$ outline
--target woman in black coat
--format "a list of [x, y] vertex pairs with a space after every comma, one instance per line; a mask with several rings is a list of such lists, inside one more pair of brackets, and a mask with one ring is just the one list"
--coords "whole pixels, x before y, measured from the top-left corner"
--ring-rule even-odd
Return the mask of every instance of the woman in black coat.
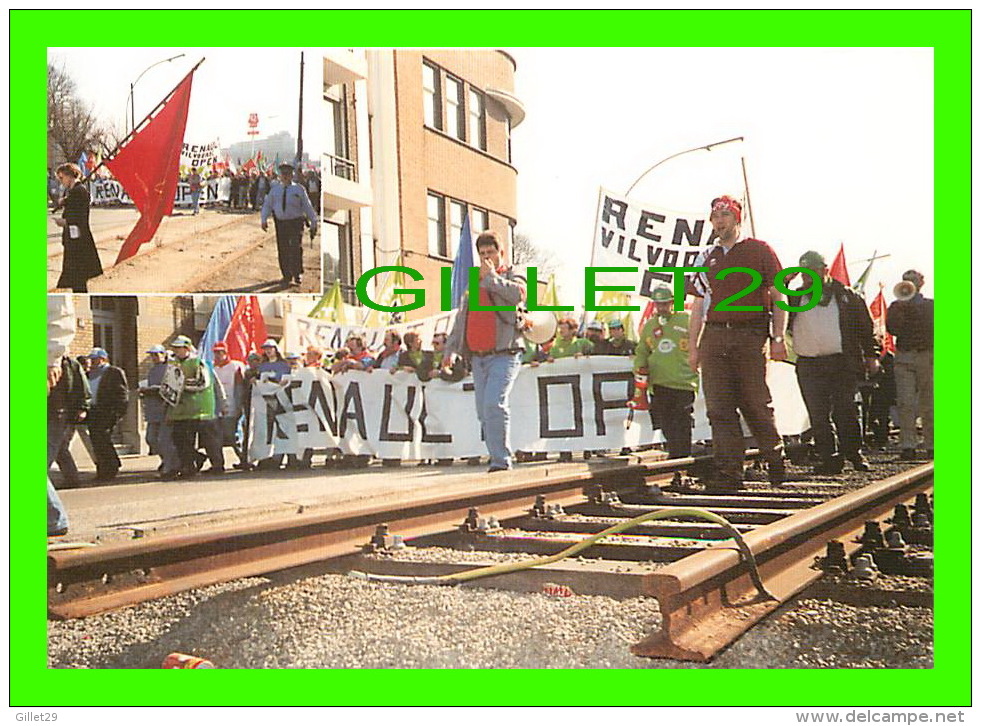
[[62, 218], [54, 220], [62, 229], [62, 243], [64, 248], [62, 273], [57, 284], [57, 288], [68, 288], [77, 293], [86, 293], [88, 279], [102, 275], [103, 271], [89, 223], [90, 196], [87, 189], [80, 182], [81, 172], [77, 164], [69, 163], [57, 167], [56, 174], [59, 181], [67, 190], [62, 200], [63, 211]]

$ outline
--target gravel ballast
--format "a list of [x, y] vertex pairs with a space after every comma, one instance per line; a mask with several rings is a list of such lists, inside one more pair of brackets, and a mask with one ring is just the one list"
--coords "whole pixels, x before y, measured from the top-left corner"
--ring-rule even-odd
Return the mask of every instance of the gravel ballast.
[[[660, 627], [658, 603], [650, 598], [615, 599], [598, 596], [565, 597], [460, 587], [415, 586], [367, 582], [312, 567], [208, 587], [80, 620], [48, 622], [48, 663], [51, 668], [158, 668], [168, 652], [181, 652], [207, 658], [220, 668], [930, 668], [933, 664], [933, 610], [902, 603], [928, 602], [933, 580], [922, 578], [880, 577], [872, 584], [825, 577], [817, 587], [779, 609], [707, 665], [638, 658], [628, 648]], [[529, 559], [529, 555], [447, 552], [438, 548], [408, 548], [387, 556], [424, 561], [508, 561]], [[907, 468], [872, 457], [875, 471], [830, 478], [848, 491]], [[834, 601], [836, 586], [840, 592], [867, 589], [886, 594], [867, 605]], [[919, 600], [888, 596], [904, 592], [919, 593]]]

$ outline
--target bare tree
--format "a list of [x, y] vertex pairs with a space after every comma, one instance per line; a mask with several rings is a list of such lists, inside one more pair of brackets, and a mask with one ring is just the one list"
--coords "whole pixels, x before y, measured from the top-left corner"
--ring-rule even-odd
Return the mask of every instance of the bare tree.
[[49, 64], [47, 97], [48, 103], [48, 162], [52, 164], [62, 161], [76, 161], [84, 151], [101, 149], [104, 136], [104, 132], [90, 106], [79, 98], [75, 82], [65, 70]]
[[526, 266], [535, 266], [538, 270], [540, 280], [547, 273], [553, 272], [558, 265], [553, 252], [547, 251], [536, 245], [527, 235], [520, 233], [514, 233], [511, 254], [513, 264]]

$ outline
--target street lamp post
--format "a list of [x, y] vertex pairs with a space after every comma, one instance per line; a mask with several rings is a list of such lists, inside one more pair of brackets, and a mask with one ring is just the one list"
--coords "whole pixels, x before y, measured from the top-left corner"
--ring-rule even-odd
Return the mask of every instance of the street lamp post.
[[131, 131], [135, 131], [135, 115], [134, 92], [135, 86], [145, 73], [156, 66], [164, 63], [173, 61], [184, 56], [186, 54], [182, 53], [181, 54], [155, 62], [143, 70], [137, 78], [130, 85], [130, 92], [129, 97], [131, 117]]
[[[641, 174], [630, 186], [624, 196], [629, 196], [631, 192], [642, 179], [655, 169], [666, 162], [673, 159], [686, 154], [701, 150], [710, 151], [715, 147], [738, 141], [744, 141], [744, 137], [740, 136], [713, 143], [684, 150], [671, 155], [660, 160]], [[749, 197], [748, 181], [746, 179], [745, 160], [742, 165], [747, 198], [746, 200], [752, 232], [755, 237], [755, 222]]]
[[743, 141], [744, 137], [740, 136], [709, 144], [696, 147], [675, 153], [659, 161], [642, 173], [629, 187], [625, 195], [628, 196], [638, 183], [648, 174], [661, 165], [670, 160], [686, 154], [701, 150], [711, 151], [715, 147], [738, 141]]

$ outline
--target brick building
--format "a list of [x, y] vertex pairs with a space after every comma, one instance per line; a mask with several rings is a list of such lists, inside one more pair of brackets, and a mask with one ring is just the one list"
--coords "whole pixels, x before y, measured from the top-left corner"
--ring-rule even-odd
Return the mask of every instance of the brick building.
[[511, 157], [510, 133], [524, 118], [524, 108], [513, 95], [515, 62], [506, 52], [489, 50], [371, 50], [367, 51], [328, 51], [324, 58], [324, 99], [327, 109], [326, 152], [323, 159], [324, 277], [327, 286], [339, 278], [348, 301], [355, 304], [354, 285], [364, 271], [400, 261], [423, 274], [427, 297], [426, 307], [410, 314], [411, 319], [431, 315], [439, 309], [439, 269], [453, 264], [464, 216], [469, 213], [474, 236], [485, 228], [496, 231], [509, 248], [517, 215], [517, 171]]

